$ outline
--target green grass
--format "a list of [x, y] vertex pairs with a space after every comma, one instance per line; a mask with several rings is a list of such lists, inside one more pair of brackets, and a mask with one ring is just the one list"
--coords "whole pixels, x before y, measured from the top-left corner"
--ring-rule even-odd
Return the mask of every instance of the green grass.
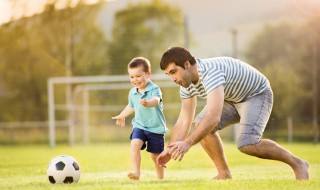
[[[320, 188], [320, 146], [309, 144], [281, 144], [285, 147], [298, 156], [308, 160], [310, 164], [310, 171], [311, 179], [308, 181], [298, 181], [294, 180], [294, 175], [290, 167], [282, 163], [274, 161], [264, 160], [245, 155], [238, 151], [235, 144], [225, 144], [225, 149], [227, 157], [234, 179], [221, 181], [211, 180], [216, 174], [216, 170], [213, 166], [212, 162], [199, 145], [192, 148], [185, 156], [182, 162], [171, 161], [166, 170], [166, 176], [165, 180], [157, 180], [153, 168], [153, 164], [148, 153], [144, 151], [142, 153], [142, 175], [140, 181], [131, 181], [126, 178], [126, 173], [130, 170], [129, 149], [129, 142], [120, 144], [119, 143], [93, 144], [89, 146], [76, 146], [72, 147], [60, 145], [53, 149], [43, 145], [0, 146], [0, 189], [6, 190], [13, 189], [106, 189], [160, 189], [164, 190], [171, 189], [217, 189], [221, 190], [226, 189], [254, 189], [283, 190], [302, 189], [304, 190]], [[82, 172], [79, 183], [74, 184], [50, 184], [46, 175], [46, 169], [51, 159], [56, 156], [63, 154], [70, 155], [77, 159], [81, 167]]]

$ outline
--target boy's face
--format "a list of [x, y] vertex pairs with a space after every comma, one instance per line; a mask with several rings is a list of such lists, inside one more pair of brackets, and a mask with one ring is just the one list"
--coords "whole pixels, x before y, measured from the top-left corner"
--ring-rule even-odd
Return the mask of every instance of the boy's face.
[[150, 80], [151, 73], [149, 72], [145, 72], [141, 66], [140, 66], [136, 68], [128, 68], [128, 72], [130, 79], [131, 82], [133, 86], [139, 89], [145, 89], [148, 84]]

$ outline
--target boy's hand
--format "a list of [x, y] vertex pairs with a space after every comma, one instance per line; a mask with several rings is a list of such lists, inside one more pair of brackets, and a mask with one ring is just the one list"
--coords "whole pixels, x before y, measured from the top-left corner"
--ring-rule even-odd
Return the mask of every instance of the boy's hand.
[[111, 117], [113, 118], [111, 119], [116, 119], [116, 124], [121, 126], [122, 127], [126, 126], [125, 125], [125, 118], [118, 115], [118, 116]]
[[149, 102], [145, 99], [141, 99], [140, 102], [141, 105], [145, 107], [147, 107], [148, 103]]

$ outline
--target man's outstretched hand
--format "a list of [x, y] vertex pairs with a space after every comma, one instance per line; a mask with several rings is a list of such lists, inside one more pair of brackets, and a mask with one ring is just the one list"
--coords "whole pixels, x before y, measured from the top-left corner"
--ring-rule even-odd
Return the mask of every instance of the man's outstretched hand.
[[156, 161], [158, 165], [165, 168], [167, 163], [170, 161], [171, 157], [171, 156], [169, 152], [170, 152], [170, 148], [165, 149], [157, 158]]
[[177, 141], [168, 145], [168, 148], [170, 148], [169, 154], [170, 154], [172, 159], [176, 160], [181, 161], [185, 154], [187, 153], [191, 146], [187, 141]]

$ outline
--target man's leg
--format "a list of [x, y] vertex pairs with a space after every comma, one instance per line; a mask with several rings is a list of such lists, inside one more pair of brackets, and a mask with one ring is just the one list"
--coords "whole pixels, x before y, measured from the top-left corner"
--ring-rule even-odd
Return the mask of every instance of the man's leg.
[[[218, 173], [218, 175], [213, 179], [231, 179], [232, 177], [229, 167], [227, 163], [223, 148], [223, 144], [219, 135], [217, 132], [213, 132], [204, 137], [200, 142], [202, 146], [214, 163], [217, 169]], [[237, 111], [234, 106], [230, 103], [225, 101], [221, 117], [221, 121], [217, 127], [219, 130], [225, 127], [235, 123], [239, 121], [240, 117]], [[196, 117], [194, 121], [195, 125], [195, 127], [198, 127], [203, 118], [206, 114], [207, 111], [206, 106]]]
[[[232, 177], [226, 159], [223, 148], [222, 142], [218, 133], [217, 132], [215, 133], [211, 133], [201, 140], [200, 142], [202, 146], [214, 163], [217, 169], [218, 174], [213, 178], [216, 179], [231, 179]], [[195, 127], [198, 127], [198, 124], [196, 124]]]
[[257, 96], [249, 98], [244, 102], [236, 105], [235, 106], [241, 116], [240, 123], [242, 127], [242, 131], [238, 138], [237, 142], [239, 150], [244, 153], [261, 158], [265, 159], [276, 160], [286, 163], [291, 166], [295, 174], [297, 180], [305, 180], [309, 178], [309, 171], [308, 173], [309, 166], [308, 162], [297, 157], [290, 152], [279, 145], [275, 142], [271, 140], [265, 139], [260, 140], [269, 119], [271, 113], [273, 102], [273, 96], [271, 88], [269, 88], [263, 93]]
[[297, 157], [290, 152], [279, 145], [275, 142], [267, 139], [263, 139], [257, 144], [251, 145], [247, 145], [239, 148], [240, 151], [249, 155], [250, 155], [265, 159], [276, 160], [286, 163], [291, 166], [295, 174], [297, 180], [305, 180], [309, 179], [309, 171], [308, 173], [309, 166], [308, 162]]

